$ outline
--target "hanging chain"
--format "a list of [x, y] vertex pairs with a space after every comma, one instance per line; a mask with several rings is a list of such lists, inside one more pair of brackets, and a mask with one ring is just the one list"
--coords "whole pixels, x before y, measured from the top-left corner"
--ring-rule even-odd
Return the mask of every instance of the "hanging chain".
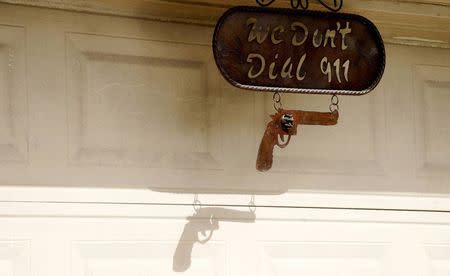
[[[330, 5], [324, 2], [324, 0], [318, 0], [319, 3], [326, 8], [331, 11], [336, 12], [340, 11], [342, 9], [344, 0], [335, 0], [333, 1], [333, 5]], [[290, 0], [290, 2], [292, 9], [300, 9], [300, 8], [304, 10], [308, 9], [309, 5], [309, 0]], [[275, 0], [256, 0], [256, 2], [259, 6], [266, 7], [272, 4]]]
[[309, 0], [292, 0], [290, 1], [292, 9], [298, 9], [300, 8], [304, 10], [308, 9], [309, 5]]
[[202, 205], [199, 199], [198, 198], [198, 194], [196, 194], [194, 195], [193, 208], [196, 213], [198, 213], [202, 206]]
[[255, 213], [256, 211], [255, 199], [255, 195], [251, 195], [250, 201], [249, 201], [248, 205], [250, 212]]
[[330, 112], [339, 111], [339, 99], [337, 95], [335, 93], [331, 98], [331, 103], [329, 107], [330, 111]]
[[282, 110], [281, 94], [279, 92], [275, 92], [273, 95], [273, 105], [274, 109], [278, 112], [281, 108]]

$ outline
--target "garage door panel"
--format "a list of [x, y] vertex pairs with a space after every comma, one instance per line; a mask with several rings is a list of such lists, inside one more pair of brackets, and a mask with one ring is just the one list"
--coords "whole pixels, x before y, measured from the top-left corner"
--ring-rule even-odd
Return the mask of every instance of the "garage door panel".
[[450, 137], [450, 131], [447, 123], [450, 117], [450, 112], [447, 107], [450, 102], [450, 67], [442, 66], [418, 65], [414, 67], [415, 80], [414, 85], [417, 111], [416, 116], [417, 137], [418, 171], [419, 175], [448, 174], [450, 166], [449, 160], [450, 156], [450, 152], [448, 149], [447, 142]]
[[[73, 73], [69, 76], [69, 112], [71, 156], [72, 162], [100, 165], [148, 166], [153, 167], [184, 168], [209, 168], [219, 166], [219, 161], [208, 146], [214, 144], [210, 139], [208, 124], [209, 119], [207, 101], [214, 89], [208, 87], [208, 78], [207, 65], [213, 61], [208, 46], [180, 44], [169, 42], [149, 41], [78, 34], [67, 34], [69, 67], [68, 71]], [[165, 78], [168, 82], [160, 82]], [[128, 50], [122, 51], [125, 46]], [[77, 55], [83, 56], [77, 59]]]
[[30, 264], [29, 260], [31, 256], [30, 247], [28, 241], [15, 240], [11, 240], [0, 240], [0, 274], [7, 276], [30, 276]]
[[260, 243], [261, 250], [260, 267], [263, 273], [257, 275], [296, 275], [300, 272], [304, 275], [330, 275], [330, 273], [341, 275], [386, 275], [387, 270], [383, 272], [383, 266], [387, 265], [382, 262], [389, 245], [340, 243], [301, 243], [297, 242], [271, 243]]
[[429, 268], [433, 275], [441, 276], [442, 275], [448, 275], [450, 272], [450, 244], [428, 244], [426, 247], [427, 255], [429, 263]]
[[[386, 147], [385, 85], [383, 81], [372, 93], [364, 97], [340, 97], [340, 107], [341, 115], [337, 126], [322, 127], [302, 125], [298, 127], [299, 132], [298, 136], [294, 137], [287, 150], [275, 148], [275, 159], [273, 170], [285, 172], [285, 174], [294, 172], [301, 174], [358, 175], [375, 176], [384, 175], [386, 171], [383, 170]], [[325, 96], [312, 97], [308, 95], [283, 95], [283, 102], [290, 108], [326, 112], [330, 103], [330, 98]], [[269, 105], [272, 100], [271, 95], [266, 98]], [[270, 108], [267, 115], [273, 112]]]
[[197, 247], [191, 252], [189, 252], [189, 258], [181, 259], [174, 258], [174, 250], [178, 245], [176, 241], [170, 242], [138, 240], [140, 241], [108, 241], [110, 242], [82, 241], [72, 242], [71, 248], [72, 252], [72, 275], [125, 275], [174, 275], [178, 272], [186, 272], [185, 275], [226, 275], [226, 246], [222, 243], [212, 242], [205, 246]]
[[28, 159], [27, 132], [28, 132], [27, 111], [27, 88], [26, 75], [25, 28], [5, 25], [0, 25], [0, 117], [0, 160], [3, 163], [26, 163]]

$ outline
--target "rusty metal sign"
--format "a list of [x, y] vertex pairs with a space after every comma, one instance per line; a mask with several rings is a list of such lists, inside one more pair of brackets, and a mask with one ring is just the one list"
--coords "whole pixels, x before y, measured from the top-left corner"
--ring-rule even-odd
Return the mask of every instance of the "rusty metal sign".
[[213, 52], [218, 67], [224, 77], [232, 84], [240, 88], [265, 91], [351, 95], [365, 94], [373, 90], [380, 80], [384, 71], [385, 63], [385, 53], [383, 41], [375, 25], [364, 17], [352, 14], [284, 9], [252, 7], [235, 7], [227, 11], [219, 20], [216, 26], [213, 39]]

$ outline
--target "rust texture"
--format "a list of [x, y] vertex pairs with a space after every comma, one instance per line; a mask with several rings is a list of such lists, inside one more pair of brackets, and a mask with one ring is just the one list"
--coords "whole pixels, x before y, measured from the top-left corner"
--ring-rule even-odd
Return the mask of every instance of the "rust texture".
[[[256, 165], [257, 170], [263, 172], [268, 170], [272, 167], [273, 159], [273, 151], [275, 144], [283, 148], [286, 147], [290, 140], [290, 137], [297, 134], [297, 126], [299, 125], [336, 125], [339, 117], [339, 114], [337, 110], [330, 112], [317, 112], [297, 110], [287, 110], [279, 109], [277, 113], [271, 116], [272, 120], [268, 123], [263, 137], [260, 144]], [[283, 117], [288, 115], [291, 120], [290, 126], [287, 128], [283, 126]], [[289, 137], [285, 142], [285, 136]], [[283, 143], [278, 142], [280, 138]]]
[[385, 61], [385, 53], [383, 41], [375, 25], [362, 16], [352, 14], [255, 7], [236, 7], [227, 11], [219, 20], [213, 38], [213, 50], [216, 63], [223, 76], [232, 84], [240, 88], [264, 91], [273, 91], [299, 93], [311, 93], [353, 95], [365, 94], [374, 89], [380, 80], [384, 71]]

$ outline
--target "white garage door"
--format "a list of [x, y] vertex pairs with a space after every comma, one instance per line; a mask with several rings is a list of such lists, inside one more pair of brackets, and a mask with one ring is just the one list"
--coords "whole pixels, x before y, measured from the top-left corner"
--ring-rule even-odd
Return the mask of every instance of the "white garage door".
[[[301, 198], [305, 205], [313, 208], [290, 208], [258, 207], [254, 209], [225, 206], [203, 206], [196, 212], [192, 206], [115, 203], [32, 202], [1, 202], [0, 207], [0, 275], [16, 276], [33, 275], [83, 275], [95, 276], [128, 275], [170, 275], [181, 273], [188, 275], [399, 275], [450, 275], [450, 213], [440, 211], [394, 210], [397, 206], [427, 205], [449, 209], [449, 200], [440, 198], [402, 198], [324, 195], [309, 194]], [[75, 198], [94, 193], [106, 195], [108, 191], [96, 190], [84, 191], [62, 190], [58, 192], [37, 188], [47, 194], [52, 194], [61, 198]], [[344, 200], [357, 206], [363, 202], [367, 205], [374, 204], [375, 209], [317, 208], [323, 203], [345, 204]], [[376, 205], [382, 203], [393, 210], [380, 210]], [[116, 192], [131, 196], [137, 192], [122, 190]]]
[[[266, 174], [257, 173], [254, 166], [258, 145], [271, 109], [271, 95], [237, 90], [224, 81], [215, 67], [210, 44], [212, 27], [204, 22], [209, 16], [202, 14], [194, 24], [186, 24], [0, 4], [0, 276], [62, 276], [170, 275], [179, 273], [198, 275], [450, 275], [450, 123], [450, 6], [443, 1], [426, 1], [420, 5], [404, 1], [349, 1], [356, 10], [367, 4], [366, 14], [375, 18], [386, 40], [387, 62], [386, 72], [379, 87], [369, 95], [358, 97], [341, 97], [341, 114], [338, 126], [324, 128], [303, 126], [286, 150], [275, 150], [274, 168]], [[285, 107], [327, 111], [330, 98], [324, 96], [282, 95]], [[156, 12], [184, 6], [178, 1], [148, 1]], [[194, 1], [188, 5], [209, 6], [197, 12], [223, 10], [215, 1]], [[96, 6], [79, 1], [67, 1], [72, 8], [97, 12]], [[189, 17], [192, 10], [172, 10], [179, 17]], [[31, 1], [40, 4], [65, 5], [55, 1]], [[130, 9], [121, 13], [103, 9], [107, 12], [130, 16]], [[117, 9], [128, 5], [115, 3]], [[106, 2], [93, 1], [103, 7]]]

